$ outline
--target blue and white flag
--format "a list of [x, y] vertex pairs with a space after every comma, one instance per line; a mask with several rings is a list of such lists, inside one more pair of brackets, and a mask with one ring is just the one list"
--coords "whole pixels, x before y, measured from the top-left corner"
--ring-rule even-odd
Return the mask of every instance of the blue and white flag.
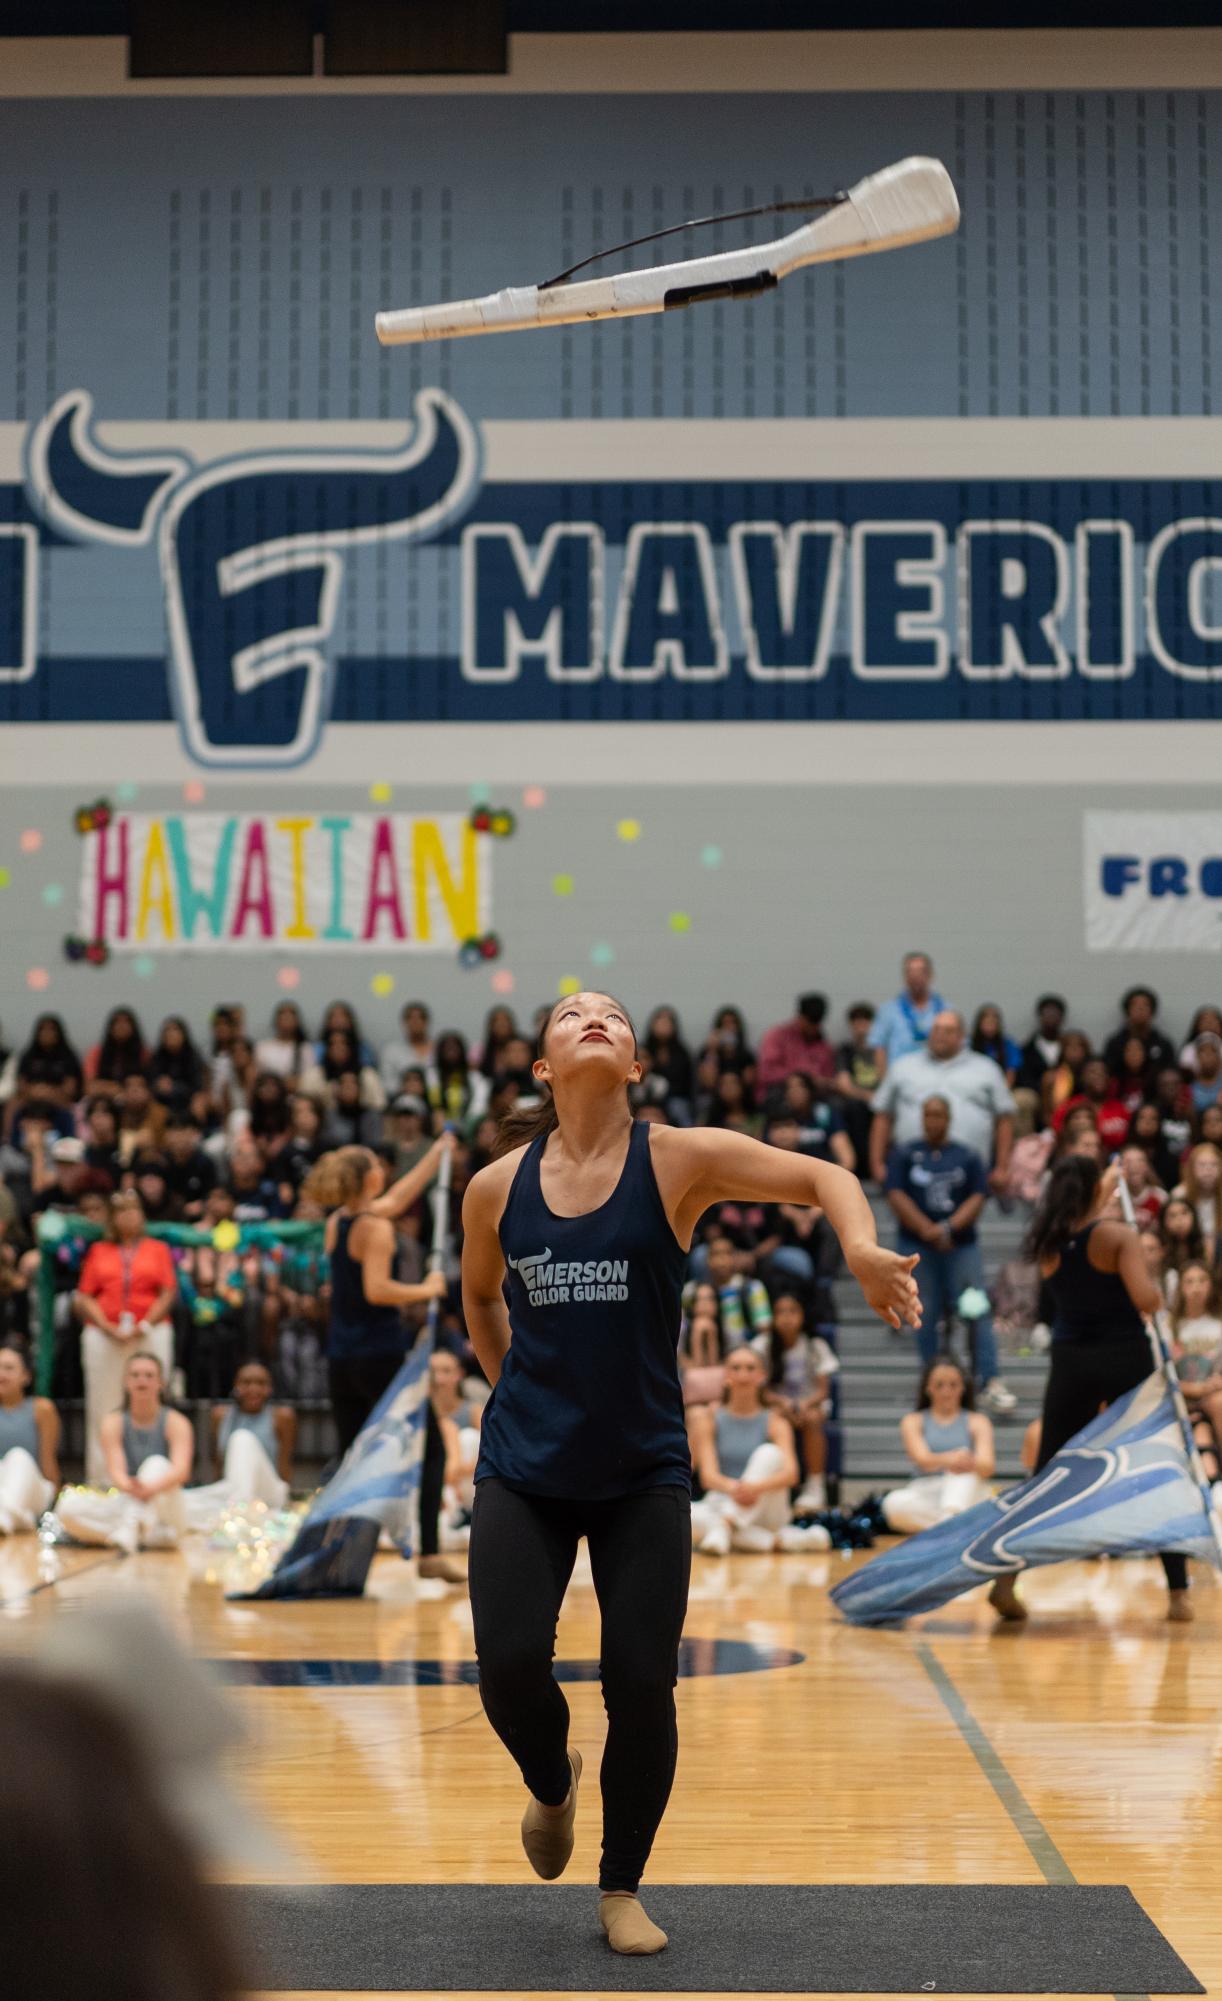
[[1160, 1370], [1097, 1416], [1033, 1477], [883, 1553], [832, 1589], [831, 1596], [843, 1616], [856, 1625], [889, 1623], [934, 1609], [970, 1588], [1034, 1566], [1094, 1556], [1177, 1551], [1219, 1566], [1219, 1555], [1203, 1491], [1190, 1467], [1183, 1429], [1171, 1384]]
[[323, 1596], [360, 1596], [383, 1528], [392, 1535], [405, 1557], [410, 1556], [424, 1451], [430, 1362], [433, 1351], [435, 1314], [430, 1319], [327, 1486], [316, 1496], [296, 1537], [273, 1572], [254, 1592], [230, 1594], [263, 1599]]

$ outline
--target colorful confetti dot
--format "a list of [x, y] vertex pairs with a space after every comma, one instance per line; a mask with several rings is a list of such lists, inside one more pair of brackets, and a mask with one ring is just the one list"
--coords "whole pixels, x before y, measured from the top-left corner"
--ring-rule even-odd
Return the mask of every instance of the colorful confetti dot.
[[555, 894], [562, 897], [571, 895], [574, 887], [573, 877], [568, 874], [557, 874], [552, 879], [552, 889]]
[[144, 979], [151, 978], [157, 972], [156, 961], [151, 955], [143, 954], [136, 957], [133, 963], [133, 971], [137, 977]]
[[117, 785], [115, 789], [115, 799], [118, 804], [131, 804], [138, 798], [139, 787], [134, 781], [126, 780]]
[[43, 834], [39, 829], [29, 828], [22, 831], [19, 840], [19, 846], [22, 853], [28, 855], [37, 853], [43, 845]]
[[6, 867], [0, 867], [0, 889], [6, 888], [11, 885], [11, 871]]
[[568, 997], [581, 991], [581, 982], [576, 976], [566, 975], [559, 980], [557, 991], [560, 998]]
[[34, 991], [44, 991], [50, 986], [50, 973], [43, 967], [33, 967], [27, 970], [26, 977], [27, 987]]
[[379, 972], [373, 976], [370, 983], [373, 994], [380, 998], [388, 996], [394, 991], [395, 981], [393, 975], [387, 972]]
[[669, 926], [673, 933], [687, 933], [691, 927], [691, 918], [687, 913], [679, 912], [671, 912], [669, 919]]
[[183, 798], [185, 803], [190, 806], [202, 805], [206, 795], [206, 788], [201, 780], [190, 780], [183, 785]]
[[62, 902], [65, 894], [63, 886], [59, 883], [51, 882], [44, 886], [42, 892], [42, 901], [46, 906], [54, 908]]
[[544, 788], [536, 785], [532, 785], [524, 789], [522, 797], [524, 808], [535, 810], [545, 807], [547, 794]]
[[706, 846], [701, 850], [700, 859], [703, 866], [714, 869], [720, 866], [723, 859], [723, 852], [719, 846], [712, 844]]
[[369, 796], [372, 803], [379, 804], [389, 804], [392, 797], [392, 786], [386, 782], [375, 782], [369, 786]]
[[500, 968], [492, 974], [490, 983], [493, 991], [498, 994], [507, 994], [513, 992], [516, 984], [514, 974], [508, 968]]
[[286, 965], [279, 968], [276, 975], [277, 984], [283, 989], [289, 991], [294, 990], [299, 986], [301, 978], [300, 970], [296, 967]]
[[612, 964], [615, 959], [615, 949], [607, 942], [597, 942], [590, 947], [589, 956], [591, 963], [597, 966], [606, 966]]
[[623, 841], [629, 843], [635, 842], [640, 836], [642, 829], [639, 821], [630, 818], [620, 820], [617, 824], [616, 831], [619, 838]]

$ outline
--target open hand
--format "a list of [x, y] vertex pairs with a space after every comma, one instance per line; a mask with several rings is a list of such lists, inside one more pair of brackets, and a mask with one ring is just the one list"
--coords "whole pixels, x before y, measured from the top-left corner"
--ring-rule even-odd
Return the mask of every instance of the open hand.
[[919, 1262], [919, 1255], [901, 1256], [874, 1243], [856, 1247], [846, 1260], [870, 1307], [892, 1327], [897, 1328], [906, 1323], [916, 1329], [921, 1325], [922, 1311], [919, 1293], [913, 1273]]

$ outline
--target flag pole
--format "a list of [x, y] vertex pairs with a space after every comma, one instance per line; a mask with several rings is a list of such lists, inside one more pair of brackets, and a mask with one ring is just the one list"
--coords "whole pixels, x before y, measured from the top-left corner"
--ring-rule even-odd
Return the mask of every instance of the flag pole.
[[[1201, 1495], [1218, 1557], [1219, 1568], [1222, 1569], [1222, 1520], [1215, 1505], [1211, 1487], [1193, 1435], [1192, 1422], [1161, 1314], [1141, 1316], [1153, 1351], [1166, 1381], [1182, 1432], [1190, 1469]], [[1125, 1223], [1137, 1228], [1137, 1219], [1131, 1195], [1121, 1169], [1116, 1186]]]

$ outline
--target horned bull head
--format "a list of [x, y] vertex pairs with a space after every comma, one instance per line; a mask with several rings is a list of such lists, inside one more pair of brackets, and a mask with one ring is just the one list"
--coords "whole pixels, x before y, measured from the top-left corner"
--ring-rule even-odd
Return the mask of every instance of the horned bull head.
[[333, 628], [348, 546], [433, 535], [466, 503], [479, 473], [475, 430], [459, 407], [438, 390], [425, 390], [415, 398], [413, 427], [406, 444], [389, 450], [315, 449], [254, 453], [199, 466], [182, 453], [121, 454], [99, 443], [91, 425], [91, 398], [80, 390], [63, 397], [31, 433], [27, 475], [33, 501], [51, 525], [67, 536], [131, 547], [157, 539], [168, 627], [171, 690], [187, 747], [200, 762], [231, 767], [293, 764], [311, 755], [330, 707], [332, 664], [325, 647]]

